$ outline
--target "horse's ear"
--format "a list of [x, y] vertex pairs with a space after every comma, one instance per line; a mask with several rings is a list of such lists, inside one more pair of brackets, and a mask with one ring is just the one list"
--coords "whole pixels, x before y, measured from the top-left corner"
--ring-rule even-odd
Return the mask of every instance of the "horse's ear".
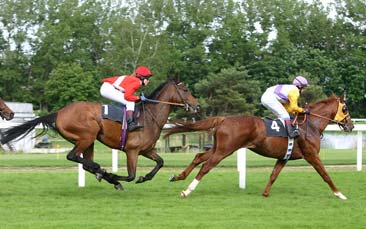
[[175, 76], [175, 79], [174, 79], [177, 84], [180, 83], [180, 77], [177, 73]]
[[176, 84], [180, 83], [180, 77], [178, 73], [175, 74], [175, 75], [170, 78], [170, 79], [176, 83]]
[[345, 103], [347, 99], [346, 96], [346, 89], [345, 91], [344, 89], [343, 94], [340, 98], [340, 99], [343, 104], [344, 101]]

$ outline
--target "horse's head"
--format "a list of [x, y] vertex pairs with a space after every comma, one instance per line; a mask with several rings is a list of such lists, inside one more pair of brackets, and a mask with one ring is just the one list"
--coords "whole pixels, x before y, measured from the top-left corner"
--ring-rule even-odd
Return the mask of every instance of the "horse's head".
[[176, 94], [174, 97], [174, 102], [179, 103], [183, 103], [184, 105], [185, 110], [190, 112], [195, 113], [199, 112], [200, 108], [200, 106], [196, 98], [194, 97], [193, 96], [186, 86], [176, 78], [173, 80], [176, 90]]
[[354, 126], [349, 113], [347, 106], [345, 102], [345, 95], [344, 95], [339, 98], [338, 99], [338, 107], [337, 112], [334, 118], [334, 119], [338, 124], [344, 131], [349, 132], [354, 128]]
[[0, 117], [3, 119], [9, 120], [13, 119], [14, 115], [14, 113], [5, 103], [1, 98], [0, 101]]

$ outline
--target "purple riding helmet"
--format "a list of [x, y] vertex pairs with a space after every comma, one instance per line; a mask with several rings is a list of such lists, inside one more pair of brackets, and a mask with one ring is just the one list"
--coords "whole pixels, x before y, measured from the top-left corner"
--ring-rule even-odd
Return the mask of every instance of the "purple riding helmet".
[[294, 85], [298, 87], [306, 87], [308, 86], [308, 82], [306, 78], [302, 76], [297, 76], [293, 81], [293, 85]]

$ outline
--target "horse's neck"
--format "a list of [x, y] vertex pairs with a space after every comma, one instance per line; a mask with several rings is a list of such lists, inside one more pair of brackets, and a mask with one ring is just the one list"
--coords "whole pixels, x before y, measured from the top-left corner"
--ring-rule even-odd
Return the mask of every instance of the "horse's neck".
[[313, 110], [312, 109], [312, 113], [323, 116], [323, 117], [327, 118], [327, 119], [311, 116], [309, 117], [311, 121], [312, 126], [320, 131], [321, 134], [325, 129], [329, 123], [329, 120], [333, 120], [336, 114], [337, 110], [337, 101], [335, 100], [329, 100], [329, 102], [324, 102], [318, 110], [316, 104], [313, 106], [315, 106]]
[[149, 120], [156, 125], [161, 129], [167, 121], [168, 120], [168, 116], [171, 110], [171, 106], [166, 104], [159, 103], [157, 104], [148, 104], [144, 112], [144, 118]]

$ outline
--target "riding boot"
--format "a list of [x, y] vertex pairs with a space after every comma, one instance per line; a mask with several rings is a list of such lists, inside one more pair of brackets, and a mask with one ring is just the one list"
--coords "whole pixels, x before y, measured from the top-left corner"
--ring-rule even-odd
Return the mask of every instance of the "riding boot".
[[299, 131], [296, 127], [292, 125], [290, 120], [285, 120], [286, 129], [289, 137], [291, 138], [295, 138], [299, 136], [300, 136]]
[[135, 123], [133, 117], [133, 115], [131, 115], [127, 114], [127, 118], [126, 116], [128, 126], [128, 130], [129, 132], [139, 129], [144, 127], [142, 126], [140, 126]]

